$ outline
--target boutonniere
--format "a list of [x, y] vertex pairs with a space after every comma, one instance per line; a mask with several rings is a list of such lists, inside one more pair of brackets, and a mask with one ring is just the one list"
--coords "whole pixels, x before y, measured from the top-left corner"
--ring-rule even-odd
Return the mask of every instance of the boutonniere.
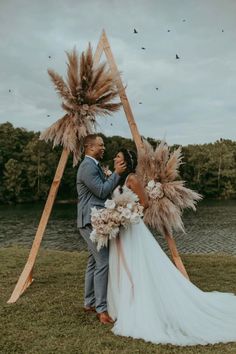
[[109, 168], [108, 164], [107, 166], [103, 166], [102, 169], [105, 176], [107, 178], [111, 176], [112, 172]]

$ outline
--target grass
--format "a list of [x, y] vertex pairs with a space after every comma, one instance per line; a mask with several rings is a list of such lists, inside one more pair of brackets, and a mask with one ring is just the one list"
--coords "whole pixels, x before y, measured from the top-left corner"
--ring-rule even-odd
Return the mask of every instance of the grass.
[[[58, 251], [41, 250], [34, 271], [35, 280], [23, 296], [14, 304], [10, 305], [6, 303], [12, 292], [25, 263], [29, 250], [22, 248], [12, 247], [10, 248], [0, 248], [0, 354], [22, 353], [26, 354], [63, 353], [104, 354], [113, 353], [126, 354], [130, 353], [189, 354], [215, 353], [219, 354], [236, 353], [236, 343], [203, 346], [185, 347], [180, 347], [168, 345], [157, 345], [130, 338], [114, 336], [110, 326], [102, 326], [93, 314], [88, 315], [82, 311], [84, 274], [87, 252], [73, 253]], [[224, 255], [185, 255], [183, 259], [192, 281], [204, 291], [217, 290], [221, 291], [236, 292], [235, 274], [236, 270], [236, 257]]]

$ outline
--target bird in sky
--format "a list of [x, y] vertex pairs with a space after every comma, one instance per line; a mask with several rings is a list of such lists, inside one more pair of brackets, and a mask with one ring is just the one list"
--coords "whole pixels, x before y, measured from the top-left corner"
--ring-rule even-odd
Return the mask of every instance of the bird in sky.
[[176, 54], [176, 59], [180, 59], [180, 56], [179, 58], [178, 54]]
[[139, 102], [139, 104], [142, 104], [142, 102]]
[[136, 34], [139, 32], [134, 28], [134, 32], [132, 33]]
[[141, 47], [142, 50], [146, 50], [146, 48], [145, 47]]

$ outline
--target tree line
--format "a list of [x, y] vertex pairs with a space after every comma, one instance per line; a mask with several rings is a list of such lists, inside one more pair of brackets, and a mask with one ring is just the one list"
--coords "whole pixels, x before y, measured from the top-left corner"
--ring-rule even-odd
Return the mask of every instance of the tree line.
[[[40, 201], [46, 199], [49, 191], [62, 150], [62, 146], [52, 149], [52, 144], [39, 140], [39, 132], [35, 132], [20, 128], [15, 128], [11, 123], [7, 122], [0, 125], [0, 203], [16, 203]], [[183, 159], [183, 163], [180, 167], [180, 178], [186, 181], [186, 186], [199, 192], [206, 198], [212, 198], [225, 199], [236, 198], [236, 141], [221, 139], [213, 143], [189, 145], [182, 147]], [[70, 156], [66, 167], [58, 193], [57, 199], [65, 200], [76, 200], [77, 196], [75, 183], [77, 170], [78, 166], [72, 168], [72, 156]], [[102, 164], [107, 165], [112, 169], [114, 157], [121, 147], [135, 150], [135, 145], [132, 140], [118, 136], [107, 137], [102, 135], [106, 148]], [[160, 141], [150, 138], [146, 139], [155, 147]], [[175, 149], [179, 145], [175, 145], [170, 148]]]

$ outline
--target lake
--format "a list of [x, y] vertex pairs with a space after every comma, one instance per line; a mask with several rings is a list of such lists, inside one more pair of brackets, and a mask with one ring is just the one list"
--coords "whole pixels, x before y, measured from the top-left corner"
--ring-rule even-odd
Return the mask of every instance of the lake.
[[[196, 212], [190, 211], [185, 211], [183, 217], [186, 230], [186, 234], [180, 233], [175, 234], [177, 246], [180, 253], [221, 253], [236, 254], [236, 200], [219, 201], [213, 200], [206, 200], [199, 203]], [[12, 245], [19, 245], [27, 247], [31, 247], [38, 225], [44, 205], [45, 204], [25, 204], [21, 205], [0, 205], [0, 247], [8, 247]], [[55, 204], [41, 244], [42, 248], [72, 251], [78, 251], [86, 249], [86, 245], [76, 229], [76, 204]], [[156, 235], [161, 246], [166, 250], [166, 243], [160, 235]]]

